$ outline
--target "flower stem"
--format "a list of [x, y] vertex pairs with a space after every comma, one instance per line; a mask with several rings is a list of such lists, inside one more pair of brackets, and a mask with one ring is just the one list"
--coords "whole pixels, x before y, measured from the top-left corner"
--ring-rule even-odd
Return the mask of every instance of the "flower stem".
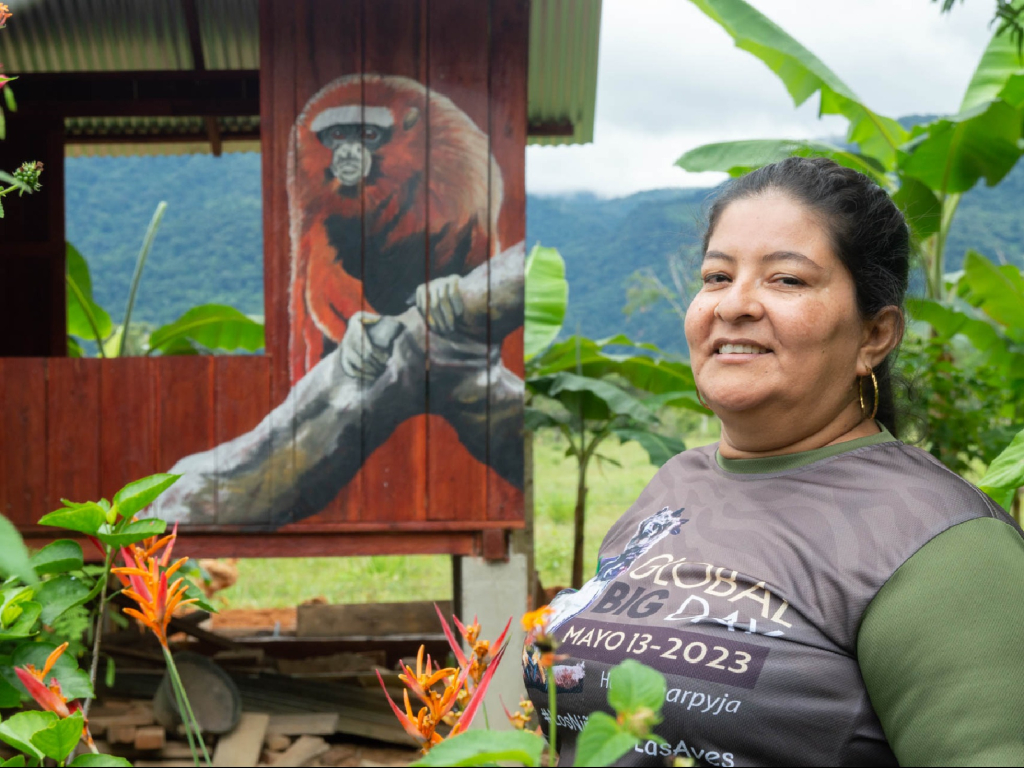
[[[187, 734], [191, 726], [194, 732], [207, 766], [213, 765], [202, 737], [198, 722], [191, 707], [188, 697], [169, 649], [165, 645], [163, 649], [167, 665], [178, 699], [179, 711], [185, 724]], [[194, 761], [198, 766], [198, 759], [190, 737], [190, 746], [193, 750]]]
[[550, 768], [554, 768], [557, 761], [557, 748], [556, 744], [557, 728], [557, 717], [556, 696], [557, 688], [551, 668], [549, 666], [547, 677], [549, 696], [549, 708], [550, 712], [549, 731], [549, 764]]
[[[101, 589], [99, 606], [95, 624], [91, 663], [90, 668], [90, 683], [94, 692], [98, 670], [103, 623], [106, 605], [107, 591], [110, 575], [110, 571], [113, 561], [115, 550], [111, 545], [108, 550], [104, 565], [104, 569], [100, 577], [103, 581]], [[83, 704], [83, 716], [87, 719], [92, 700], [90, 697]]]

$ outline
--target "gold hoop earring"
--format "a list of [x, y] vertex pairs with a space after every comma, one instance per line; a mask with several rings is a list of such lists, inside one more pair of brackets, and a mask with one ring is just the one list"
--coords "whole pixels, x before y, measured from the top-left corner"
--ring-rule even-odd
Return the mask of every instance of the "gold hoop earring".
[[[866, 417], [869, 419], [874, 419], [877, 413], [879, 404], [879, 391], [877, 379], [872, 369], [868, 369], [873, 385], [873, 407], [869, 416]], [[863, 415], [866, 411], [863, 395], [863, 378], [867, 377], [861, 377], [858, 381], [858, 391], [860, 406]]]
[[695, 388], [696, 395], [699, 403], [707, 410], [711, 410], [709, 405], [704, 401], [699, 390], [700, 389]]

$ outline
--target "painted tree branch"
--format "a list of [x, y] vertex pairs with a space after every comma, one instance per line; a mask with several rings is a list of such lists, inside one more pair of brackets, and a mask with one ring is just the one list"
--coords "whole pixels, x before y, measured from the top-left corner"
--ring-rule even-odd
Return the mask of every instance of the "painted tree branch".
[[[385, 317], [366, 330], [375, 345], [392, 349], [384, 372], [370, 384], [343, 372], [340, 346], [328, 355], [294, 386], [286, 399], [253, 430], [211, 450], [181, 459], [170, 471], [184, 476], [154, 504], [153, 516], [194, 524], [265, 524], [269, 529], [310, 516], [322, 510], [354, 476], [367, 456], [384, 443], [400, 423], [422, 412], [428, 329], [417, 307], [396, 317]], [[464, 311], [450, 334], [429, 333], [431, 393], [442, 393], [431, 400], [431, 411], [449, 420], [467, 450], [481, 462], [487, 461], [503, 479], [521, 488], [523, 481], [522, 425], [524, 382], [501, 364], [500, 341], [523, 322], [524, 294], [524, 245], [519, 243], [458, 280]], [[490, 317], [490, 341], [488, 345], [488, 313]]]

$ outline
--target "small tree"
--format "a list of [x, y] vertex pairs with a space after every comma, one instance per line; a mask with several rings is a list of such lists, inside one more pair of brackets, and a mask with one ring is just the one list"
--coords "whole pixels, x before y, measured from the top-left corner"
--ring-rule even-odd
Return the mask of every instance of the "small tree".
[[636, 343], [622, 335], [599, 341], [577, 336], [552, 344], [561, 330], [568, 294], [562, 258], [555, 249], [535, 247], [527, 259], [526, 286], [526, 385], [527, 391], [526, 428], [531, 431], [556, 428], [569, 442], [568, 453], [577, 461], [577, 485], [571, 586], [578, 588], [583, 584], [584, 527], [586, 514], [587, 472], [602, 442], [611, 437], [639, 443], [647, 452], [651, 462], [659, 467], [686, 447], [679, 438], [659, 432], [658, 410], [671, 404], [707, 413], [698, 403], [692, 372], [687, 363], [669, 358], [653, 345]]

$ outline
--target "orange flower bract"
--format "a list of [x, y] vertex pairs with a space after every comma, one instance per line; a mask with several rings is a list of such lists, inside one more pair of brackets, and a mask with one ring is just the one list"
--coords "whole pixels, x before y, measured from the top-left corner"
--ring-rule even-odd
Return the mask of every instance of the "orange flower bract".
[[9, 8], [6, 4], [0, 3], [0, 28], [3, 28], [6, 24], [7, 20], [11, 18], [13, 14], [11, 12]]

